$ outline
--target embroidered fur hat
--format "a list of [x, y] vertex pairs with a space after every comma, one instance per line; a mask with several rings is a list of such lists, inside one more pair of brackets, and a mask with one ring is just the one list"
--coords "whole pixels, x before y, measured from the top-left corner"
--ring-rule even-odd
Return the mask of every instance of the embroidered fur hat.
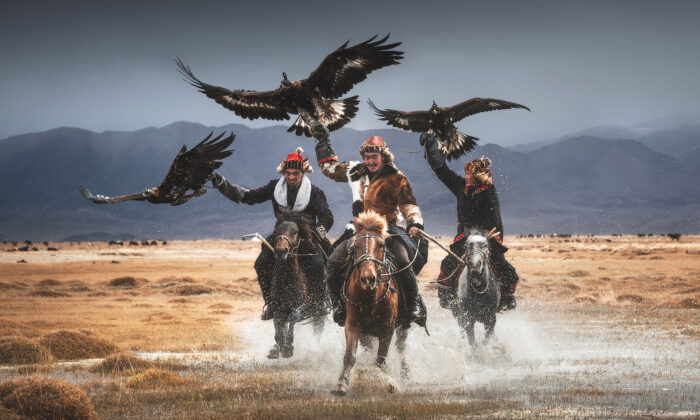
[[491, 161], [489, 158], [482, 156], [483, 157], [467, 162], [464, 166], [465, 172], [471, 172], [480, 183], [492, 185], [492, 178], [490, 169]]
[[367, 141], [363, 143], [359, 149], [360, 155], [364, 157], [364, 153], [380, 153], [383, 157], [383, 163], [390, 163], [394, 161], [394, 156], [391, 152], [388, 147], [383, 141], [382, 136], [371, 136]]
[[296, 169], [300, 170], [305, 173], [309, 173], [313, 172], [313, 168], [309, 165], [308, 158], [303, 158], [302, 154], [304, 150], [299, 146], [294, 153], [288, 154], [287, 158], [281, 162], [281, 163], [277, 168], [277, 173], [281, 174], [287, 169]]

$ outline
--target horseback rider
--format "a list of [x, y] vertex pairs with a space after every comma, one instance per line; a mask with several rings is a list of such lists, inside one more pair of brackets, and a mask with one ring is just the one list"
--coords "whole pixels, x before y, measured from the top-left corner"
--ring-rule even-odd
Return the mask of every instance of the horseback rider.
[[[465, 175], [461, 176], [447, 167], [445, 156], [439, 150], [434, 135], [422, 133], [419, 140], [425, 149], [425, 155], [429, 165], [437, 176], [457, 198], [458, 225], [457, 234], [450, 248], [457, 255], [462, 255], [466, 233], [473, 227], [494, 232], [488, 244], [491, 252], [491, 260], [501, 284], [501, 309], [508, 310], [516, 308], [514, 295], [519, 278], [513, 266], [505, 259], [504, 253], [509, 249], [502, 244], [503, 230], [497, 191], [493, 183], [489, 167], [491, 163], [490, 159], [484, 157], [467, 162], [464, 167]], [[450, 308], [451, 303], [456, 296], [457, 279], [459, 275], [460, 264], [457, 259], [449, 255], [442, 260], [438, 281], [443, 287], [439, 289], [441, 307]]]
[[[313, 302], [324, 302], [325, 289], [324, 280], [324, 257], [318, 246], [328, 251], [331, 245], [325, 233], [332, 227], [334, 219], [323, 191], [312, 183], [305, 174], [314, 172], [307, 159], [302, 157], [303, 149], [298, 147], [295, 152], [288, 155], [277, 168], [277, 173], [283, 174], [282, 178], [271, 180], [265, 185], [256, 189], [249, 190], [229, 182], [219, 173], [214, 173], [212, 181], [214, 185], [224, 196], [237, 203], [243, 203], [251, 205], [271, 200], [277, 223], [289, 218], [300, 218], [310, 224], [312, 229], [311, 238], [302, 236], [302, 240], [298, 249], [300, 266], [304, 270], [310, 285], [310, 292], [323, 293], [320, 297], [312, 295]], [[264, 243], [254, 265], [265, 304], [261, 318], [265, 320], [272, 319], [273, 313], [270, 304], [271, 284], [275, 262], [275, 255]], [[274, 234], [267, 237], [268, 244], [273, 241]]]
[[[380, 136], [371, 136], [359, 149], [363, 161], [339, 162], [331, 143], [328, 128], [319, 123], [314, 123], [311, 128], [312, 133], [317, 140], [316, 151], [318, 163], [324, 175], [335, 181], [349, 183], [353, 197], [352, 210], [354, 218], [366, 210], [374, 210], [386, 219], [391, 236], [387, 242], [387, 246], [395, 259], [399, 283], [405, 297], [405, 316], [407, 323], [414, 322], [421, 326], [425, 325], [427, 312], [419, 293], [416, 276], [427, 260], [428, 249], [426, 241], [420, 241], [418, 247], [413, 239], [418, 235], [418, 229], [423, 229], [423, 220], [408, 180], [393, 163], [394, 157]], [[329, 257], [326, 265], [327, 283], [334, 306], [334, 320], [342, 326], [345, 320], [345, 305], [340, 299], [340, 290], [343, 284], [348, 250], [345, 242], [355, 231], [347, 231], [336, 243], [333, 252]], [[407, 223], [406, 230], [396, 225], [399, 212]]]

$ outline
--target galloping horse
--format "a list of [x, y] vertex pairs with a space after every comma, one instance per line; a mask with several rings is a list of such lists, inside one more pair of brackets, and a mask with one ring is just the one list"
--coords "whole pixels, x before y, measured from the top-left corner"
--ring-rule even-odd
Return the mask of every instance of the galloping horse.
[[[376, 336], [379, 340], [376, 362], [377, 366], [383, 369], [386, 365], [386, 357], [397, 323], [399, 308], [399, 295], [395, 276], [391, 274], [396, 270], [387, 255], [385, 240], [387, 236], [387, 225], [385, 219], [377, 213], [371, 210], [360, 214], [354, 221], [356, 234], [348, 253], [352, 258], [352, 271], [342, 290], [345, 299], [347, 317], [345, 327], [346, 349], [343, 361], [343, 366], [336, 389], [332, 391], [333, 395], [346, 396], [350, 372], [355, 363], [358, 340], [368, 335]], [[400, 352], [403, 352], [407, 332], [402, 327], [397, 333], [397, 346]], [[404, 361], [401, 368], [407, 368]]]
[[458, 303], [457, 308], [459, 325], [467, 335], [471, 347], [477, 346], [474, 336], [474, 325], [476, 321], [480, 322], [485, 325], [486, 337], [484, 341], [488, 341], [494, 332], [496, 321], [496, 314], [498, 310], [500, 301], [500, 286], [492, 265], [489, 260], [490, 253], [488, 245], [489, 231], [472, 229], [468, 234], [465, 246], [465, 250], [467, 258], [467, 266], [460, 275], [458, 285]]
[[[285, 358], [293, 357], [294, 324], [305, 318], [309, 312], [313, 318], [314, 329], [318, 334], [323, 328], [325, 315], [322, 311], [314, 310], [314, 305], [325, 306], [325, 285], [322, 291], [315, 290], [319, 285], [308, 284], [308, 279], [300, 265], [298, 256], [307, 254], [299, 254], [300, 245], [303, 237], [308, 238], [308, 227], [303, 220], [283, 220], [275, 227], [274, 238], [275, 266], [271, 287], [271, 305], [272, 309], [276, 343], [269, 352], [268, 358], [277, 359], [280, 355]], [[310, 298], [319, 302], [310, 302]]]

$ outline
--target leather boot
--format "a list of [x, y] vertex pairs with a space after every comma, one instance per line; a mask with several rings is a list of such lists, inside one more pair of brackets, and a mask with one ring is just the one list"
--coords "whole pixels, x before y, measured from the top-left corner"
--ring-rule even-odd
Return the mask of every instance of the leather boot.
[[419, 325], [425, 325], [425, 321], [427, 316], [421, 303], [421, 299], [419, 293], [416, 276], [410, 268], [402, 273], [400, 273], [402, 286], [404, 291], [404, 295], [406, 299], [406, 313], [408, 317], [408, 323], [415, 322]]

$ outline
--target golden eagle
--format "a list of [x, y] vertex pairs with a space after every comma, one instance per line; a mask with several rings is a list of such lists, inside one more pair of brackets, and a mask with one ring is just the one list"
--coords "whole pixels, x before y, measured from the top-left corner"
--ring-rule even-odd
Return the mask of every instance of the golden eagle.
[[375, 41], [376, 35], [370, 39], [348, 48], [348, 41], [326, 57], [307, 79], [290, 81], [285, 72], [279, 89], [261, 92], [242, 90], [231, 90], [207, 84], [196, 78], [190, 69], [178, 58], [176, 63], [180, 71], [189, 83], [210, 98], [243, 118], [253, 119], [262, 118], [272, 120], [289, 120], [289, 114], [300, 115], [287, 131], [300, 135], [311, 136], [310, 127], [314, 120], [328, 127], [330, 131], [338, 130], [346, 124], [357, 114], [359, 102], [357, 95], [343, 99], [336, 99], [352, 89], [354, 85], [366, 79], [371, 72], [387, 66], [398, 64], [403, 57], [403, 52], [394, 50], [401, 42], [384, 44], [390, 35]]
[[[227, 137], [223, 138], [225, 132], [212, 139], [213, 131], [198, 144], [188, 151], [184, 144], [173, 161], [163, 181], [159, 186], [146, 189], [142, 192], [113, 197], [108, 197], [100, 194], [94, 195], [85, 187], [79, 184], [79, 189], [84, 198], [98, 204], [111, 204], [131, 200], [146, 201], [156, 204], [167, 203], [174, 206], [180, 205], [207, 192], [202, 186], [212, 178], [213, 171], [219, 168], [222, 164], [221, 160], [231, 155], [233, 150], [226, 150], [232, 143], [235, 137], [233, 133]], [[191, 190], [190, 194], [186, 193]]]
[[491, 98], [480, 98], [476, 97], [462, 102], [452, 107], [440, 107], [434, 102], [429, 111], [419, 111], [407, 112], [390, 109], [381, 110], [369, 99], [368, 104], [379, 117], [389, 125], [405, 130], [420, 133], [429, 132], [435, 136], [440, 150], [449, 160], [456, 159], [473, 149], [479, 139], [463, 133], [457, 130], [454, 123], [459, 121], [468, 116], [483, 112], [513, 108], [530, 109], [517, 103]]

